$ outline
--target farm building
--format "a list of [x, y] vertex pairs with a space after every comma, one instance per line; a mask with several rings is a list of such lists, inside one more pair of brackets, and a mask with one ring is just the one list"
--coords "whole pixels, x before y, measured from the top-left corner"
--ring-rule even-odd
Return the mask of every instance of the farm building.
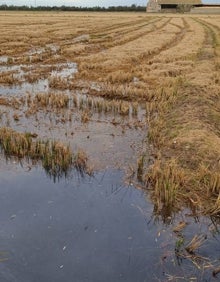
[[202, 4], [201, 0], [149, 0], [148, 4], [147, 5], [147, 12], [174, 12], [178, 10], [178, 9], [182, 9], [184, 11], [188, 11], [193, 7], [202, 5]]

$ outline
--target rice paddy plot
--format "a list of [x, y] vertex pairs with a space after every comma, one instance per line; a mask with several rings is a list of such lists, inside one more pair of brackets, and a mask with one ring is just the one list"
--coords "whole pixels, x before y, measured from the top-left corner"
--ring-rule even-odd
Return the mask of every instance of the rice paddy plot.
[[[161, 245], [155, 245], [154, 252], [158, 255], [153, 263], [152, 273], [147, 273], [145, 267], [150, 262], [147, 253], [148, 247], [146, 242], [135, 251], [135, 262], [139, 261], [134, 281], [144, 281], [143, 276], [168, 281], [212, 280], [219, 275], [219, 260], [212, 246], [214, 238], [218, 238], [220, 202], [219, 198], [220, 186], [219, 161], [220, 149], [220, 106], [219, 102], [220, 84], [219, 38], [220, 24], [218, 15], [168, 14], [122, 13], [51, 13], [11, 12], [1, 11], [0, 16], [0, 111], [1, 141], [1, 167], [6, 170], [14, 162], [21, 175], [14, 174], [24, 180], [27, 172], [30, 177], [46, 187], [52, 185], [69, 185], [69, 177], [82, 167], [90, 175], [94, 174], [102, 182], [99, 177], [102, 169], [106, 170], [110, 178], [108, 183], [122, 177], [110, 173], [109, 169], [119, 169], [125, 172], [125, 182], [147, 191], [147, 196], [152, 202], [146, 202], [157, 222], [159, 229], [154, 243], [161, 239]], [[41, 165], [47, 174], [60, 183], [50, 184], [45, 177], [41, 182], [38, 172], [42, 175]], [[146, 193], [132, 189], [132, 203], [141, 195]], [[132, 262], [133, 247], [127, 251], [127, 245], [123, 252], [128, 254], [128, 265]], [[9, 186], [13, 187], [9, 174], [1, 175]], [[119, 276], [103, 266], [105, 271], [109, 271], [111, 280], [117, 280]], [[93, 210], [99, 221], [105, 213]], [[128, 278], [121, 263], [122, 280]], [[65, 264], [60, 262], [57, 271], [64, 269]], [[65, 155], [70, 162], [63, 161], [64, 171], [58, 161], [66, 160]], [[95, 192], [98, 188], [85, 178]], [[201, 224], [193, 226], [192, 222], [201, 219]], [[96, 278], [96, 265], [90, 273]], [[108, 226], [112, 232], [119, 227]], [[17, 218], [17, 213], [11, 213], [12, 219]], [[102, 199], [111, 209], [115, 209], [109, 203]], [[58, 220], [58, 228], [65, 228]], [[109, 238], [105, 237], [101, 250]], [[5, 269], [5, 277], [12, 270]], [[77, 154], [79, 163], [73, 162]], [[148, 232], [148, 219], [144, 231]], [[129, 228], [135, 223], [127, 221]], [[161, 266], [164, 270], [162, 274], [158, 273]], [[37, 147], [44, 147], [46, 154]], [[153, 241], [149, 232], [147, 239]], [[82, 254], [87, 252], [81, 247]], [[115, 218], [123, 215], [119, 212]], [[62, 248], [68, 249], [65, 243]], [[73, 213], [81, 213], [80, 209]]]

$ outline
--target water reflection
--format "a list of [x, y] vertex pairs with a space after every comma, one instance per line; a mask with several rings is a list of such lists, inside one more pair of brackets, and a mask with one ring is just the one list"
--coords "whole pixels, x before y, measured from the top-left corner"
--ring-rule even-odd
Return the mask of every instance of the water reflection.
[[[146, 193], [131, 186], [124, 185], [122, 171], [108, 170], [95, 173], [93, 177], [86, 176], [82, 177], [73, 171], [71, 176], [54, 184], [38, 166], [28, 171], [25, 165], [19, 168], [16, 164], [11, 163], [6, 166], [1, 165], [0, 175], [1, 183], [0, 195], [1, 249], [8, 253], [8, 261], [0, 263], [0, 281], [43, 281], [72, 281], [74, 276], [74, 281], [189, 281], [214, 281], [213, 272], [218, 270], [220, 248], [219, 239], [219, 222], [212, 218], [202, 217], [197, 221], [189, 215], [189, 210], [182, 211], [165, 224], [152, 216], [154, 208]], [[185, 248], [196, 234], [205, 234], [208, 238], [190, 257]], [[179, 225], [181, 220], [187, 223], [178, 233], [173, 229]], [[215, 274], [218, 279], [218, 273]]]

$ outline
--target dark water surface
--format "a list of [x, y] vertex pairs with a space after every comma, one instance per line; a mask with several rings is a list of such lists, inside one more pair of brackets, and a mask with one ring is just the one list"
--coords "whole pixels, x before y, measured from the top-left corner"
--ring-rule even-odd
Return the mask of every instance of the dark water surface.
[[[2, 261], [0, 265], [0, 281], [11, 282], [49, 282], [120, 281], [220, 281], [212, 276], [212, 267], [206, 271], [199, 269], [189, 260], [185, 259], [181, 261], [177, 259], [174, 250], [179, 238], [172, 230], [173, 226], [181, 220], [182, 213], [178, 215], [168, 223], [164, 224], [152, 217], [153, 207], [147, 198], [144, 192], [123, 184], [123, 173], [116, 170], [102, 171], [97, 173], [92, 177], [80, 177], [76, 172], [68, 179], [53, 183], [40, 168], [35, 168], [29, 171], [22, 169], [14, 169], [7, 167], [0, 170], [0, 255]], [[216, 264], [220, 261], [220, 249], [218, 228], [211, 232], [212, 223], [210, 219], [206, 218], [199, 219], [189, 218], [184, 237], [192, 239], [194, 232], [206, 233], [209, 239], [200, 252], [204, 256], [211, 256]]]

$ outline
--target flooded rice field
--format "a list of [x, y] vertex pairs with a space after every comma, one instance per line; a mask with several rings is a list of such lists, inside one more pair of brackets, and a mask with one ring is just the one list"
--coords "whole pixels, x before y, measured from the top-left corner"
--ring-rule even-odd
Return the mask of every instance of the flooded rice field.
[[[130, 103], [122, 101], [109, 101], [100, 97], [90, 97], [86, 85], [82, 90], [60, 89], [57, 87], [56, 82], [68, 84], [77, 71], [77, 64], [68, 62], [49, 65], [13, 65], [2, 65], [1, 70], [3, 74], [10, 75], [16, 81], [11, 84], [4, 84], [0, 86], [1, 112], [1, 124], [6, 127], [10, 126], [19, 131], [24, 132], [34, 132], [39, 138], [51, 138], [60, 140], [71, 144], [74, 148], [79, 147], [89, 152], [90, 157], [102, 156], [101, 163], [97, 162], [97, 166], [122, 166], [119, 160], [126, 162], [126, 158], [130, 162], [133, 155], [133, 166], [136, 161], [136, 154], [142, 152], [145, 135], [143, 128], [146, 128], [145, 121], [145, 108], [137, 103]], [[33, 75], [36, 69], [39, 75], [34, 82], [28, 82], [28, 77]], [[91, 89], [97, 89], [96, 83], [91, 83]], [[55, 87], [53, 84], [54, 79], [55, 81]], [[128, 146], [125, 146], [125, 141]]]
[[0, 20], [0, 224], [0, 280], [8, 282], [67, 281], [85, 282], [110, 281], [218, 281], [220, 277], [220, 212], [219, 133], [219, 18], [180, 15], [152, 16], [141, 14], [131, 14], [71, 13], [22, 13], [22, 17], [14, 13], [2, 12]]
[[[154, 212], [154, 207], [145, 192], [136, 188], [130, 183], [125, 184], [123, 172], [118, 170], [103, 170], [96, 173], [91, 177], [87, 176], [82, 177], [75, 171], [67, 178], [55, 183], [49, 179], [41, 168], [35, 167], [30, 170], [28, 165], [24, 163], [22, 167], [14, 162], [5, 165], [1, 163], [0, 217], [1, 223], [0, 233], [1, 239], [0, 247], [1, 251], [0, 277], [1, 281], [15, 282], [20, 281], [40, 281], [44, 282], [51, 281], [110, 281], [218, 281], [217, 275], [220, 249], [219, 222], [212, 218], [198, 217], [188, 210], [184, 210], [174, 216], [158, 217]], [[196, 233], [202, 241], [200, 246], [194, 251], [190, 252], [186, 250], [193, 238]]]

